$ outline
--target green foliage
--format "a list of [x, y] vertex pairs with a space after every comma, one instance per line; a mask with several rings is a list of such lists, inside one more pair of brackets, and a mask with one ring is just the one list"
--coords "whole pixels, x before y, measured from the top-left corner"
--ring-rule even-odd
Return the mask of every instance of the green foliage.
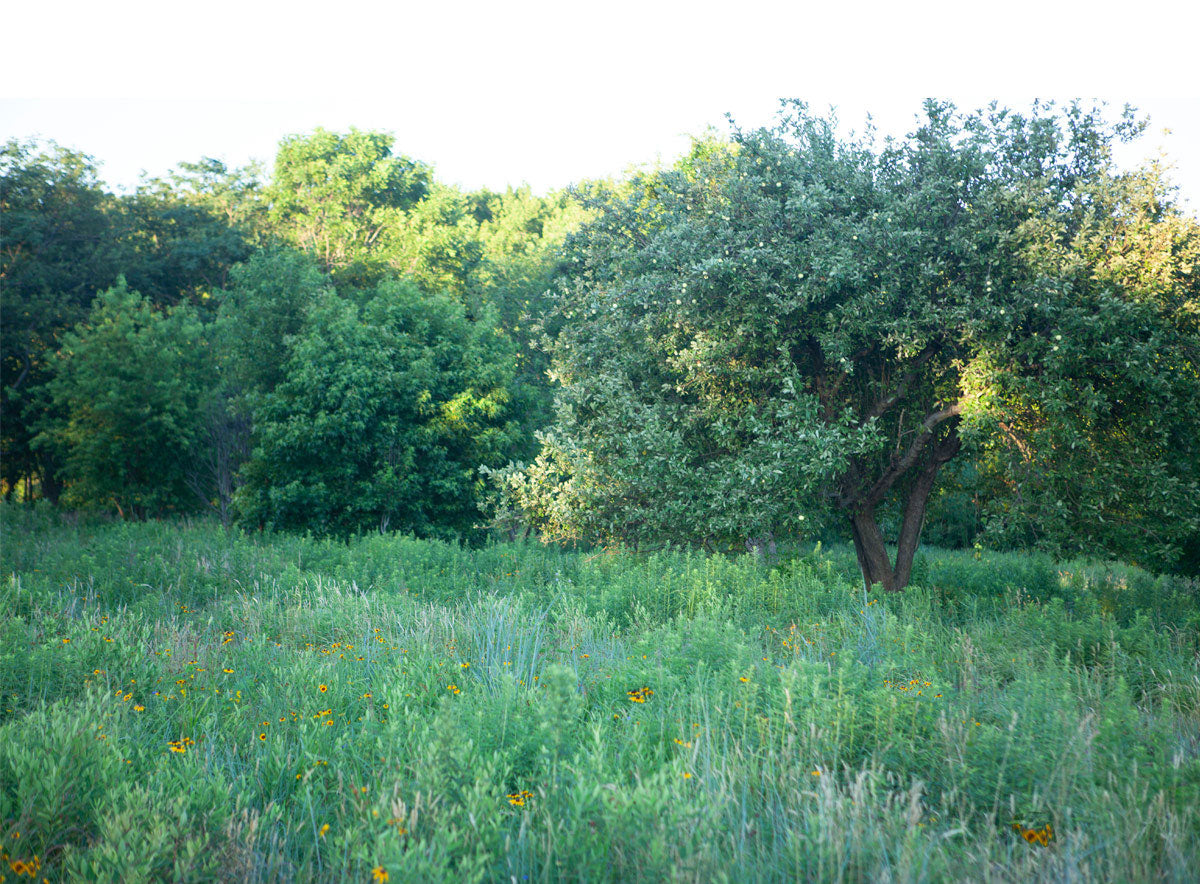
[[276, 248], [257, 251], [244, 262], [232, 268], [227, 287], [215, 294], [218, 304], [215, 334], [220, 348], [223, 380], [239, 395], [255, 396], [270, 393], [284, 380], [291, 339], [302, 332], [308, 309], [325, 298], [332, 292], [328, 278], [320, 272], [310, 257], [289, 249]]
[[355, 284], [373, 282], [388, 264], [393, 233], [404, 225], [405, 213], [430, 193], [431, 171], [422, 163], [392, 153], [393, 137], [384, 133], [352, 129], [344, 135], [319, 128], [309, 135], [284, 138], [277, 153], [272, 181], [266, 193], [271, 224], [286, 241], [313, 255], [324, 270]]
[[[0, 849], [16, 862], [39, 857], [46, 878], [168, 878], [172, 880], [368, 880], [379, 866], [394, 880], [805, 880], [984, 881], [998, 872], [1023, 881], [1187, 880], [1200, 860], [1200, 791], [1197, 586], [1118, 565], [936, 550], [927, 552], [930, 589], [863, 597], [850, 550], [813, 554], [771, 571], [752, 559], [683, 552], [591, 556], [537, 544], [461, 545], [372, 533], [352, 541], [224, 531], [214, 525], [80, 521], [50, 509], [1, 506], [0, 605]], [[1012, 823], [1055, 831], [1047, 849], [1024, 843]]]
[[144, 180], [135, 193], [120, 200], [120, 263], [130, 285], [158, 304], [171, 304], [185, 299], [204, 306], [215, 290], [225, 285], [231, 266], [249, 257], [257, 238], [255, 227], [261, 224], [257, 168], [230, 169], [220, 160], [205, 158], [196, 163], [183, 163], [164, 178]]
[[[1008, 509], [1029, 507], [1044, 538], [1057, 549], [1144, 549], [1156, 564], [1170, 564], [1200, 527], [1198, 356], [1196, 226], [1170, 207], [1157, 177], [1120, 176], [1109, 164], [1109, 146], [1139, 130], [1129, 117], [1109, 125], [1096, 112], [1038, 106], [1028, 116], [995, 109], [967, 115], [930, 101], [925, 122], [910, 137], [878, 147], [868, 138], [839, 136], [835, 123], [786, 102], [776, 127], [702, 141], [672, 169], [642, 175], [588, 203], [594, 217], [568, 243], [575, 274], [556, 296], [553, 374], [562, 386], [555, 425], [531, 469], [501, 476], [511, 506], [526, 513], [551, 537], [727, 545], [774, 534], [796, 536], [832, 511], [849, 517], [865, 583], [904, 587], [937, 471], [969, 441], [994, 459], [1024, 452], [1032, 476], [1003, 501]], [[888, 505], [900, 513], [894, 569], [875, 518]], [[1067, 485], [1078, 489], [1073, 507], [1064, 505]], [[998, 473], [1013, 477], [1011, 457]]]
[[422, 534], [470, 533], [477, 515], [478, 467], [506, 462], [517, 439], [518, 427], [508, 409], [509, 389], [513, 374], [511, 345], [486, 317], [471, 321], [460, 304], [446, 296], [422, 295], [411, 283], [383, 282], [363, 306], [330, 294], [309, 308], [303, 328], [291, 345], [284, 380], [256, 407], [253, 456], [245, 469], [246, 484], [239, 492], [243, 517], [251, 524], [348, 534], [357, 531], [391, 529]]
[[59, 454], [68, 486], [67, 502], [78, 507], [114, 509], [123, 515], [139, 518], [195, 509], [195, 500], [187, 486], [188, 468], [198, 434], [202, 401], [213, 371], [196, 312], [185, 304], [160, 312], [120, 278], [116, 286], [98, 295], [86, 320], [64, 335], [57, 371], [47, 386], [54, 407], [36, 441]]
[[[382, 280], [405, 277], [436, 304], [450, 294], [480, 330], [499, 325], [516, 349], [484, 333], [467, 335], [488, 350], [509, 350], [501, 444], [484, 431], [477, 414], [497, 412], [499, 389], [483, 393], [462, 414], [443, 419], [449, 444], [459, 457], [494, 465], [507, 457], [532, 455], [532, 433], [550, 417], [545, 355], [533, 348], [546, 290], [558, 268], [556, 251], [580, 214], [575, 202], [563, 194], [542, 198], [524, 190], [468, 194], [435, 182], [428, 167], [392, 153], [393, 136], [376, 132], [320, 130], [282, 142], [272, 180], [264, 187], [255, 168], [231, 169], [215, 159], [183, 164], [165, 177], [145, 180], [135, 194], [113, 198], [101, 188], [91, 158], [59, 148], [12, 141], [4, 147], [4, 170], [3, 491], [56, 497], [67, 474], [56, 460], [85, 436], [54, 431], [37, 450], [31, 444], [38, 427], [66, 427], [70, 422], [48, 389], [64, 331], [83, 320], [95, 292], [112, 284], [119, 268], [134, 289], [156, 306], [190, 302], [197, 308], [212, 359], [197, 382], [206, 388], [187, 483], [226, 520], [247, 454], [254, 413], [285, 379], [292, 346], [312, 305], [327, 298], [335, 281], [341, 294], [364, 307]], [[444, 523], [447, 507], [474, 513], [474, 482], [459, 476], [465, 462], [441, 469], [426, 488], [441, 496], [428, 505], [437, 515], [406, 515], [406, 524]], [[390, 517], [378, 501], [391, 490], [361, 504], [386, 524]], [[93, 492], [80, 488], [73, 500], [91, 499]], [[446, 502], [455, 489], [463, 493], [457, 505]], [[469, 526], [470, 518], [461, 514], [450, 521]], [[163, 488], [164, 498], [176, 497], [176, 489]]]
[[34, 422], [47, 406], [43, 387], [52, 372], [52, 355], [62, 333], [84, 318], [97, 291], [112, 284], [118, 272], [114, 228], [110, 212], [110, 199], [98, 181], [95, 159], [51, 143], [44, 145], [11, 139], [0, 150], [0, 315], [0, 412], [3, 429], [0, 472], [9, 494], [19, 479], [39, 476], [52, 497], [57, 493], [53, 462], [33, 448]]
[[1178, 565], [1200, 532], [1200, 224], [1172, 209], [1161, 168], [1153, 166], [1131, 175], [1096, 177], [1075, 186], [1075, 204], [1067, 211], [1035, 202], [1015, 235], [1033, 273], [1059, 280], [1054, 297], [1028, 306], [1027, 332], [979, 356], [963, 386], [981, 401], [968, 427], [981, 442], [981, 489], [991, 541], [1012, 546], [1035, 543], [1056, 551], [1087, 554], [1099, 551], [1158, 570]]

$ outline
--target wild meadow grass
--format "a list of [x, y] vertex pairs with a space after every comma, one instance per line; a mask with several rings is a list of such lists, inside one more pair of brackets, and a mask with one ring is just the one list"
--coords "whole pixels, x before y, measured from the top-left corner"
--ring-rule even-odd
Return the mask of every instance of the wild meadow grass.
[[899, 596], [865, 595], [846, 550], [809, 554], [769, 570], [753, 560], [688, 553], [596, 555], [522, 543], [475, 549], [396, 536], [372, 536], [346, 542], [228, 533], [213, 525], [77, 523], [42, 510], [4, 506], [0, 621], [0, 875], [54, 880], [729, 881], [1196, 881], [1200, 859], [1200, 586], [1122, 566], [1053, 562], [1037, 556], [928, 552], [917, 565], [920, 585]]

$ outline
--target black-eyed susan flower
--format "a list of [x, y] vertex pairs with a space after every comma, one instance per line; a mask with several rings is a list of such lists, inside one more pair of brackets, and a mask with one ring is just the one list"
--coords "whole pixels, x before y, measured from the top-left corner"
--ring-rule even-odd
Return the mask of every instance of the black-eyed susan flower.
[[643, 687], [635, 690], [631, 690], [627, 692], [628, 697], [631, 702], [640, 703], [644, 704], [649, 697], [653, 695], [654, 691], [648, 687]]
[[389, 880], [388, 872], [381, 866], [376, 866], [372, 871], [372, 880], [376, 882], [385, 882]]
[[328, 691], [328, 686], [324, 683], [318, 685], [319, 692], [324, 693]]
[[1048, 846], [1053, 839], [1054, 835], [1052, 825], [1048, 823], [1044, 826], [1038, 829], [1028, 828], [1018, 822], [1013, 822], [1012, 827], [1028, 844], [1037, 844], [1044, 847]]

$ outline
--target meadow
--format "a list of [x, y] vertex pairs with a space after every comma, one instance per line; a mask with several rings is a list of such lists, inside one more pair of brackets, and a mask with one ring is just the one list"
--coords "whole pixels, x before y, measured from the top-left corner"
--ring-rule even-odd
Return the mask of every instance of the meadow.
[[851, 552], [808, 550], [769, 569], [749, 556], [573, 551], [528, 542], [478, 548], [375, 534], [346, 542], [226, 531], [210, 523], [86, 521], [32, 507], [4, 505], [0, 593], [0, 876], [10, 880], [335, 881], [1195, 881], [1200, 867], [1200, 585], [1123, 565], [1009, 554], [927, 550], [918, 557], [913, 587], [901, 594], [864, 594]]

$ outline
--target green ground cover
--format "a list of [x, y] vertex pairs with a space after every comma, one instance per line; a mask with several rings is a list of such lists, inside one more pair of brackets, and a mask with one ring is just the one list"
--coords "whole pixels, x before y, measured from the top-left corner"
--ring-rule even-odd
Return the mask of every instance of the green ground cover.
[[864, 595], [847, 551], [805, 555], [768, 570], [751, 559], [677, 553], [608, 555], [518, 544], [473, 549], [394, 536], [369, 536], [350, 542], [227, 534], [214, 525], [75, 523], [46, 511], [4, 506], [0, 623], [0, 875], [57, 879], [503, 881], [773, 880], [1194, 881], [1200, 862], [1200, 592], [1195, 583], [1116, 566], [1011, 555], [929, 551], [918, 562], [916, 588], [897, 596]]

